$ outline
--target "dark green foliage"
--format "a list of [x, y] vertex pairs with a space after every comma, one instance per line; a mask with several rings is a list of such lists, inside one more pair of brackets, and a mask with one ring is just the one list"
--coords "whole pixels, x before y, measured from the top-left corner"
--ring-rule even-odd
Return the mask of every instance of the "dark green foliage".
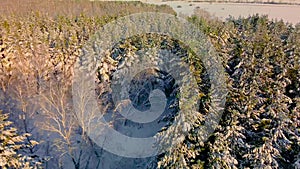
[[[209, 36], [216, 49], [223, 60], [224, 66], [229, 77], [227, 86], [229, 90], [228, 97], [224, 114], [218, 128], [208, 141], [203, 144], [197, 142], [197, 137], [202, 135], [196, 131], [191, 131], [183, 144], [179, 146], [175, 151], [179, 151], [183, 155], [175, 159], [168, 159], [168, 153], [161, 160], [166, 168], [176, 168], [180, 163], [185, 162], [185, 168], [289, 168], [294, 168], [299, 161], [300, 145], [300, 97], [299, 93], [300, 71], [300, 39], [299, 25], [293, 26], [283, 23], [283, 21], [276, 22], [268, 20], [267, 16], [260, 16], [256, 15], [248, 18], [230, 19], [226, 23], [195, 17], [190, 18], [190, 21], [194, 23]], [[170, 161], [165, 164], [165, 160]]]
[[30, 134], [27, 134], [19, 135], [16, 128], [12, 127], [12, 122], [8, 121], [8, 114], [3, 114], [1, 109], [0, 112], [0, 168], [6, 169], [7, 168], [23, 168], [25, 169], [36, 168], [42, 164], [38, 162], [33, 158], [29, 157], [20, 153], [21, 150], [37, 144], [37, 142], [33, 141], [32, 140], [30, 144], [25, 143], [26, 137]]
[[[229, 92], [224, 113], [217, 129], [206, 142], [199, 142], [201, 134], [196, 128], [202, 125], [201, 119], [193, 125], [193, 129], [181, 144], [172, 151], [160, 156], [158, 160], [161, 168], [294, 168], [300, 161], [300, 24], [293, 26], [286, 24], [282, 21], [271, 21], [265, 16], [256, 15], [248, 18], [229, 19], [225, 22], [195, 16], [188, 19], [208, 36], [222, 60], [222, 63], [227, 74], [227, 87]], [[94, 17], [83, 15], [78, 15], [71, 17], [50, 17], [38, 13], [34, 13], [26, 18], [21, 19], [14, 17], [0, 18], [0, 79], [1, 89], [16, 98], [15, 89], [21, 90], [26, 102], [40, 91], [39, 84], [54, 77], [68, 87], [72, 77], [72, 68], [76, 59], [80, 54], [80, 50], [83, 45], [101, 26], [117, 17], [117, 15], [109, 16], [105, 15]], [[1, 115], [1, 124], [8, 124], [6, 115]], [[19, 138], [14, 130], [10, 130], [13, 135], [10, 139]], [[190, 61], [198, 68], [202, 68], [197, 61]], [[123, 50], [132, 45], [126, 46], [118, 48]], [[147, 47], [152, 47], [149, 42]], [[208, 112], [200, 112], [204, 115]], [[122, 15], [127, 14], [126, 10]]]

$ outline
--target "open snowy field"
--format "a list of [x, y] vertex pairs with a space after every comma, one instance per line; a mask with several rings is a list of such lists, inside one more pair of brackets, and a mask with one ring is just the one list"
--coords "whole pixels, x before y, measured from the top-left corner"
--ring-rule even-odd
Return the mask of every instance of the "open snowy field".
[[300, 5], [296, 5], [274, 4], [265, 4], [243, 3], [217, 3], [199, 2], [177, 1], [169, 1], [163, 2], [159, 0], [147, 0], [146, 3], [161, 4], [166, 4], [170, 6], [179, 14], [179, 13], [187, 15], [192, 15], [197, 7], [198, 8], [203, 9], [207, 11], [213, 15], [223, 20], [224, 20], [230, 16], [237, 17], [241, 16], [246, 17], [257, 13], [261, 15], [268, 15], [270, 18], [279, 20], [282, 19], [286, 22], [295, 24], [300, 22]]
[[140, 0], [145, 2], [150, 1], [154, 1], [158, 2], [165, 1], [177, 1], [194, 2], [202, 2], [225, 3], [233, 2], [236, 3], [258, 3], [275, 4], [300, 4], [300, 0]]

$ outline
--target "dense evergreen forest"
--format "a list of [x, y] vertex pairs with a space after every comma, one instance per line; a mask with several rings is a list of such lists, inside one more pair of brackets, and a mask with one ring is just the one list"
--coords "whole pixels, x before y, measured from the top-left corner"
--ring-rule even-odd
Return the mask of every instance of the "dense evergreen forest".
[[[111, 2], [57, 1], [52, 9], [48, 6], [47, 1], [28, 1], [27, 5], [20, 5], [18, 9], [13, 8], [19, 1], [11, 0], [4, 0], [0, 8], [0, 162], [0, 168], [107, 168], [105, 162], [112, 158], [120, 161], [110, 164], [111, 168], [236, 168], [300, 168], [300, 24], [292, 25], [283, 21], [269, 20], [267, 16], [254, 15], [247, 18], [228, 18], [225, 22], [211, 17], [203, 11], [197, 12], [186, 20], [192, 23], [209, 38], [222, 62], [226, 76], [226, 86], [228, 90], [224, 112], [216, 129], [206, 142], [201, 142], [202, 133], [198, 129], [202, 124], [204, 115], [209, 112], [206, 106], [209, 102], [209, 85], [202, 88], [203, 94], [199, 100], [201, 104], [200, 113], [194, 115], [199, 119], [194, 124], [182, 143], [178, 144], [173, 150], [152, 158], [144, 160], [119, 158], [112, 155], [108, 155], [86, 135], [77, 120], [72, 107], [72, 88], [73, 68], [77, 58], [81, 55], [81, 49], [93, 34], [108, 22], [125, 15], [141, 12], [159, 12], [177, 15], [169, 6], [162, 6], [148, 5], [138, 2]], [[142, 36], [129, 40], [130, 44], [122, 42], [115, 49], [122, 49], [123, 55], [136, 45], [138, 40], [146, 38], [154, 39], [154, 45], [161, 45], [160, 37], [152, 36]], [[195, 72], [205, 73], [200, 60], [190, 60], [195, 66]], [[109, 71], [99, 72], [99, 85], [107, 85], [101, 78], [109, 78]], [[184, 49], [184, 42], [177, 42], [170, 39], [169, 46], [181, 45]], [[112, 63], [104, 60], [101, 69], [106, 64], [109, 69]], [[207, 82], [204, 75], [199, 83], [203, 84]], [[70, 7], [66, 11], [65, 6]]]

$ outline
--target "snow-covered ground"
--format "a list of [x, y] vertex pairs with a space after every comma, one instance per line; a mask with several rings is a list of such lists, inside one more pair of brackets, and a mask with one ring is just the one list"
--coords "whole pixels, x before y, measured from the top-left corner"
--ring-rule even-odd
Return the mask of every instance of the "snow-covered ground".
[[223, 20], [224, 20], [230, 16], [237, 17], [241, 16], [246, 17], [257, 13], [263, 15], [268, 15], [270, 18], [279, 20], [282, 19], [286, 22], [293, 23], [293, 24], [300, 23], [300, 5], [293, 5], [271, 4], [263, 4], [241, 3], [215, 3], [199, 2], [177, 1], [169, 1], [163, 2], [159, 0], [147, 0], [146, 3], [157, 4], [159, 5], [166, 4], [172, 7], [178, 14], [180, 13], [185, 15], [189, 15], [189, 16], [193, 14], [195, 9], [198, 8], [203, 9], [207, 11], [213, 15]]

